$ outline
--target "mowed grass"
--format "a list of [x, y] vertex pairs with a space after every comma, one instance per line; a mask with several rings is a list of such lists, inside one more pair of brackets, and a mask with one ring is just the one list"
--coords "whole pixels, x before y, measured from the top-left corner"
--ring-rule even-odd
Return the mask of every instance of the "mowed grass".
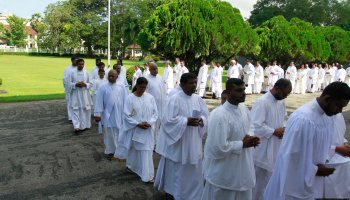
[[[0, 86], [0, 90], [4, 90], [8, 93], [0, 94], [0, 102], [27, 101], [41, 100], [56, 99], [60, 99], [64, 98], [64, 92], [62, 80], [63, 70], [70, 65], [70, 58], [56, 57], [19, 56], [3, 55], [0, 58], [0, 77], [2, 80], [2, 85]], [[95, 64], [95, 59], [85, 59], [85, 67], [90, 73]], [[126, 60], [122, 62], [127, 69], [137, 64], [143, 65], [143, 62]], [[159, 73], [163, 74], [163, 68], [159, 67]], [[111, 64], [115, 64], [116, 60], [111, 60]], [[102, 60], [107, 66], [107, 59]]]

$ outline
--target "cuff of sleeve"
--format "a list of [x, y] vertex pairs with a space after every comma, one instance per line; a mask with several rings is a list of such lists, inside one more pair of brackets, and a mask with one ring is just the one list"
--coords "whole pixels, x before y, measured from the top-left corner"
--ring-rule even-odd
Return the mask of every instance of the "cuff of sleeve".
[[94, 117], [101, 117], [101, 113], [97, 112], [95, 114], [94, 112]]

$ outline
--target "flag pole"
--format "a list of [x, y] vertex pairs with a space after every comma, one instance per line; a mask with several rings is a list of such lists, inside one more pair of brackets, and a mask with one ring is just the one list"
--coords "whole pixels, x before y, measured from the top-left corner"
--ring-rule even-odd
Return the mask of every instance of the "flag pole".
[[108, 58], [108, 65], [110, 68], [110, 56], [111, 58], [110, 51], [110, 23], [111, 7], [111, 0], [108, 0], [108, 53], [107, 58], [108, 56], [107, 60]]

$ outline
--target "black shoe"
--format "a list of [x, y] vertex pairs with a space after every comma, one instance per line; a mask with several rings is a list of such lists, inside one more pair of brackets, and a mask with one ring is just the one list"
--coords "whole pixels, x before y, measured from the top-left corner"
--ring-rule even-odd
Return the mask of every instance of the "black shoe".
[[165, 199], [168, 200], [175, 200], [173, 196], [171, 194], [167, 193], [165, 193]]

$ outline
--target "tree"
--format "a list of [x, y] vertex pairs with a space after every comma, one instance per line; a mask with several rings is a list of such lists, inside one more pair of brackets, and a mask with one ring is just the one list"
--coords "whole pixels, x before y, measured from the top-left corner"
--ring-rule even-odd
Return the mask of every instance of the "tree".
[[24, 46], [25, 44], [26, 33], [25, 32], [25, 20], [22, 18], [12, 15], [7, 18], [7, 21], [9, 25], [9, 28], [5, 28], [3, 31], [3, 33], [2, 37], [6, 40], [7, 40], [7, 44], [13, 46]]
[[201, 59], [205, 59], [209, 61], [216, 59], [226, 60], [235, 56], [241, 52], [257, 54], [259, 49], [258, 46], [258, 38], [256, 34], [243, 19], [238, 9], [233, 8], [229, 3], [216, 0], [176, 0], [172, 1], [168, 1], [159, 6], [147, 22], [146, 26], [141, 32], [139, 36], [139, 42], [144, 50], [150, 51], [152, 53], [171, 60], [175, 57], [180, 57], [187, 63], [191, 71], [195, 71], [198, 67]]

